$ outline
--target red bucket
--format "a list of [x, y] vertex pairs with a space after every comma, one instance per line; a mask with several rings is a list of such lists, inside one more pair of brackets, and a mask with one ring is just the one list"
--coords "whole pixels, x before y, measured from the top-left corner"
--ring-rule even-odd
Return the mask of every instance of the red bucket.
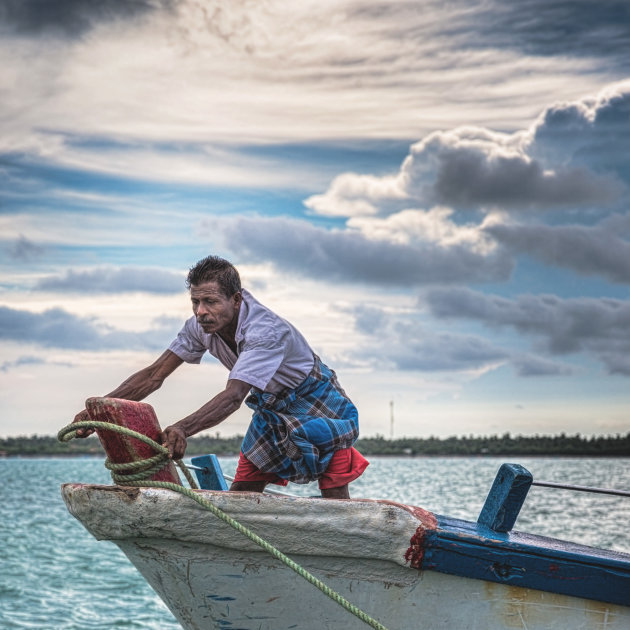
[[[146, 436], [157, 442], [161, 429], [154, 410], [151, 405], [145, 403], [114, 398], [94, 397], [86, 400], [86, 408], [92, 421], [106, 422], [130, 429]], [[97, 429], [96, 433], [110, 461], [117, 464], [135, 462], [147, 459], [157, 454], [152, 447], [135, 438], [105, 429]], [[171, 460], [166, 466], [149, 478], [154, 481], [164, 481], [182, 485], [174, 464]]]

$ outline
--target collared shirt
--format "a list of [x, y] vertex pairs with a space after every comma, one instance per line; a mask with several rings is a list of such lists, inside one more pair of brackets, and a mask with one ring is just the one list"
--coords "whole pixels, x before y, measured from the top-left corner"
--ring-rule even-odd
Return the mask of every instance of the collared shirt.
[[199, 363], [206, 350], [230, 370], [229, 378], [241, 380], [260, 390], [277, 394], [288, 388], [294, 389], [308, 376], [314, 364], [314, 353], [300, 332], [292, 325], [256, 300], [247, 290], [242, 289], [243, 298], [239, 312], [235, 339], [237, 350], [236, 355], [218, 334], [206, 334], [193, 316], [187, 320], [169, 349], [184, 361], [190, 363]]

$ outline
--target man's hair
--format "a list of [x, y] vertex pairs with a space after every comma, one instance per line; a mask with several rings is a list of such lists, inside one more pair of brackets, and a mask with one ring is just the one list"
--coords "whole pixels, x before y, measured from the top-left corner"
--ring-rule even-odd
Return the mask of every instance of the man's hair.
[[217, 282], [218, 287], [226, 297], [230, 297], [241, 290], [241, 285], [239, 273], [233, 265], [228, 261], [217, 256], [208, 256], [195, 264], [189, 271], [186, 281], [186, 285], [189, 290], [193, 286], [197, 286], [206, 282]]

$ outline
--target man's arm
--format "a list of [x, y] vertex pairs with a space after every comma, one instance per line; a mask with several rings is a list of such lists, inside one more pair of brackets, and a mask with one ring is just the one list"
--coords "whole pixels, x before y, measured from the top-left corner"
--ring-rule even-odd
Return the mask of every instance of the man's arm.
[[165, 429], [162, 433], [162, 442], [168, 449], [173, 459], [181, 459], [184, 455], [187, 443], [187, 438], [203, 430], [211, 428], [219, 424], [238, 409], [249, 392], [251, 385], [243, 381], [235, 379], [229, 379], [226, 388], [204, 405], [200, 409]]
[[[182, 364], [183, 360], [171, 351], [167, 349], [154, 363], [134, 374], [127, 379], [113, 391], [105, 396], [109, 397], [137, 401], [142, 400], [161, 387], [164, 381], [174, 370]], [[86, 410], [82, 411], [74, 417], [74, 422], [90, 420]], [[84, 438], [95, 432], [91, 429], [77, 429], [77, 437]]]

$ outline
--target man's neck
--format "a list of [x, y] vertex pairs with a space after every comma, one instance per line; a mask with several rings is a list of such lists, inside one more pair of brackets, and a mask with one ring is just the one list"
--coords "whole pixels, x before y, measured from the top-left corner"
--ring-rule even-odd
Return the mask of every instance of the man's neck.
[[235, 337], [236, 330], [238, 325], [238, 319], [239, 311], [237, 311], [234, 317], [230, 323], [224, 328], [217, 332], [217, 333], [226, 344], [232, 351], [236, 356], [237, 352], [237, 347]]

